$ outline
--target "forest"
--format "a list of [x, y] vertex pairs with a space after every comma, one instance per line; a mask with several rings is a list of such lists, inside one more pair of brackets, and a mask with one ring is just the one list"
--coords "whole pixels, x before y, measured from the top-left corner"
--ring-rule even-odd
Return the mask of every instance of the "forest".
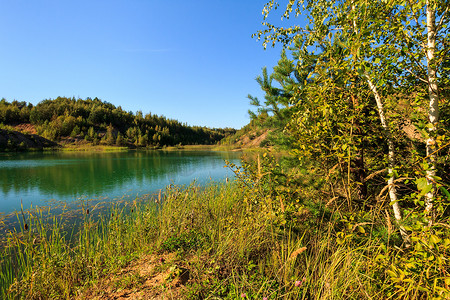
[[[165, 117], [150, 113], [144, 115], [141, 110], [136, 113], [124, 111], [122, 108], [96, 98], [80, 99], [60, 97], [54, 99], [43, 100], [36, 105], [16, 100], [9, 102], [5, 99], [0, 100], [0, 123], [2, 129], [17, 130], [17, 125], [30, 124], [37, 135], [41, 136], [51, 141], [67, 143], [80, 143], [111, 145], [134, 147], [156, 147], [180, 145], [207, 145], [214, 144], [229, 134], [233, 134], [235, 130], [230, 128], [220, 129], [213, 129], [197, 126], [190, 126]], [[10, 143], [2, 146], [6, 149], [21, 149], [20, 145]]]

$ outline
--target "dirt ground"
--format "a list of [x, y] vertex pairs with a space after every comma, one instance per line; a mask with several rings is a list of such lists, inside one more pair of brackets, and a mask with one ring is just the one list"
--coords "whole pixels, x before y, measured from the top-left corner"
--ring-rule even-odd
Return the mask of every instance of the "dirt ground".
[[245, 149], [250, 148], [256, 148], [260, 147], [261, 143], [265, 140], [270, 132], [269, 130], [265, 130], [265, 131], [259, 133], [254, 131], [248, 133], [244, 135], [236, 142], [235, 146], [239, 148]]
[[37, 132], [35, 126], [31, 124], [27, 123], [23, 123], [23, 124], [16, 125], [15, 128], [18, 131], [24, 133], [33, 134], [37, 134]]
[[108, 277], [103, 278], [92, 287], [81, 292], [73, 300], [90, 299], [118, 299], [130, 299], [185, 299], [185, 285], [189, 280], [189, 271], [175, 263], [176, 255], [174, 253], [159, 255], [148, 255], [141, 258], [119, 272]]

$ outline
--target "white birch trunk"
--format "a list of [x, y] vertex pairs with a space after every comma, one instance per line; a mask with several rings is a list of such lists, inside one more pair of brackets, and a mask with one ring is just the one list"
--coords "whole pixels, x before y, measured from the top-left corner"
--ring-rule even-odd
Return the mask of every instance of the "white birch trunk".
[[392, 204], [395, 219], [399, 227], [402, 238], [406, 245], [406, 246], [410, 246], [410, 240], [406, 230], [401, 224], [402, 219], [402, 215], [399, 203], [398, 202], [397, 194], [394, 182], [395, 177], [393, 171], [395, 164], [395, 149], [394, 145], [385, 116], [384, 111], [384, 107], [380, 96], [376, 87], [372, 82], [369, 75], [365, 73], [366, 80], [375, 98], [378, 110], [380, 121], [384, 130], [386, 134], [388, 146], [388, 173], [389, 177], [388, 184], [388, 188], [390, 200]]
[[435, 11], [430, 5], [429, 1], [427, 1], [427, 10], [426, 14], [427, 20], [427, 56], [428, 78], [429, 104], [429, 121], [431, 126], [429, 128], [429, 137], [426, 142], [426, 148], [427, 160], [429, 167], [427, 171], [426, 170], [427, 183], [433, 185], [433, 186], [430, 192], [426, 194], [425, 205], [425, 209], [429, 216], [429, 225], [432, 225], [434, 217], [433, 203], [436, 186], [435, 182], [433, 178], [436, 174], [436, 162], [435, 145], [436, 143], [434, 134], [439, 117], [438, 94], [437, 77], [436, 73], [435, 58], [436, 30], [435, 19]]

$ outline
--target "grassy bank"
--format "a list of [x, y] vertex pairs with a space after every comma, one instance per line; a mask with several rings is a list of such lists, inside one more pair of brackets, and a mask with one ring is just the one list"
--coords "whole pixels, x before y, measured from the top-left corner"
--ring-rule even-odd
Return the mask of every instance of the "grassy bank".
[[135, 148], [131, 148], [126, 146], [121, 146], [99, 145], [93, 145], [89, 143], [85, 143], [81, 144], [66, 144], [62, 147], [54, 150], [66, 151], [71, 152], [71, 151], [102, 152], [113, 152], [117, 151], [138, 150], [157, 150], [176, 151], [180, 150], [197, 151], [206, 151], [221, 150], [223, 149], [218, 149], [213, 145], [193, 145], [173, 146], [169, 146], [157, 147], [151, 146]]
[[[413, 273], [412, 267], [403, 266], [409, 274], [399, 269], [398, 257], [404, 255], [404, 251], [398, 247], [400, 238], [388, 225], [389, 220], [383, 212], [361, 213], [349, 212], [330, 203], [321, 203], [318, 196], [320, 184], [303, 174], [302, 191], [291, 206], [282, 195], [274, 197], [266, 191], [262, 180], [255, 181], [241, 169], [236, 171], [238, 181], [227, 183], [214, 183], [201, 187], [194, 184], [188, 187], [168, 186], [165, 192], [146, 202], [133, 202], [126, 206], [111, 208], [97, 217], [87, 210], [83, 211], [83, 221], [79, 232], [74, 233], [61, 225], [65, 221], [55, 217], [45, 221], [39, 214], [26, 213], [21, 218], [21, 231], [9, 233], [7, 247], [2, 250], [0, 286], [2, 299], [110, 299], [122, 296], [139, 298], [208, 299], [322, 299], [427, 298], [438, 295], [446, 296], [441, 279], [445, 277], [446, 260], [436, 262], [443, 254], [438, 244], [433, 248], [434, 260], [429, 265], [439, 269]], [[396, 275], [403, 277], [401, 282]]]
[[125, 146], [98, 145], [95, 145], [88, 143], [81, 143], [77, 144], [65, 144], [61, 147], [47, 148], [24, 148], [22, 149], [6, 150], [2, 152], [28, 152], [49, 151], [78, 152], [116, 152], [132, 150], [156, 150], [177, 151], [181, 150], [194, 151], [224, 151], [229, 149], [226, 148], [218, 147], [214, 145], [194, 145], [174, 146], [170, 146], [156, 147], [152, 146], [136, 148], [132, 148]]
[[[342, 293], [352, 285], [344, 275], [350, 274], [348, 269], [353, 263], [363, 267], [365, 258], [359, 255], [359, 250], [348, 252], [345, 246], [333, 246], [332, 239], [319, 236], [312, 238], [310, 234], [279, 225], [268, 211], [255, 211], [249, 204], [253, 196], [252, 191], [236, 183], [224, 184], [212, 184], [206, 187], [192, 186], [187, 188], [169, 187], [164, 195], [151, 202], [134, 204], [121, 209], [113, 208], [99, 219], [94, 220], [88, 212], [84, 212], [84, 222], [71, 247], [67, 241], [71, 235], [65, 235], [61, 225], [64, 221], [56, 218], [44, 222], [39, 215], [28, 214], [22, 221], [22, 232], [11, 233], [2, 258], [2, 298], [25, 298], [30, 299], [83, 297], [87, 295], [105, 297], [120, 290], [139, 291], [148, 278], [141, 278], [139, 270], [123, 279], [120, 274], [132, 262], [144, 257], [154, 257], [154, 273], [146, 276], [151, 277], [163, 273], [165, 277], [160, 284], [147, 291], [148, 295], [167, 294], [178, 291], [178, 295], [188, 299], [212, 296], [238, 298], [244, 294], [249, 298], [305, 297], [313, 291], [317, 294], [318, 282], [329, 282], [329, 286], [321, 286], [321, 293]], [[367, 277], [355, 277], [354, 293], [359, 294], [359, 285], [368, 284]], [[184, 274], [188, 274], [188, 278], [181, 287], [171, 284]], [[319, 252], [312, 252], [311, 242], [317, 245]], [[340, 274], [342, 278], [337, 283], [333, 277]], [[334, 259], [330, 262], [329, 253], [334, 253]], [[323, 269], [328, 264], [332, 266], [332, 270]], [[105, 278], [109, 280], [109, 286], [105, 288]], [[296, 287], [296, 281], [300, 281], [302, 286]]]
[[260, 148], [240, 148], [235, 146], [217, 145], [181, 145], [173, 146], [153, 147], [147, 146], [149, 147], [132, 148], [121, 146], [94, 145], [90, 144], [66, 144], [59, 150], [64, 151], [124, 151], [133, 149], [134, 150], [154, 150], [177, 151], [183, 150], [190, 151], [238, 151], [253, 152], [262, 153], [267, 152], [268, 149]]
[[67, 144], [63, 146], [65, 147], [60, 148], [60, 151], [64, 151], [68, 152], [75, 151], [83, 151], [90, 152], [88, 151], [103, 152], [111, 152], [122, 151], [126, 151], [130, 148], [127, 147], [119, 146], [95, 145], [89, 144], [82, 144], [78, 145], [72, 144]]

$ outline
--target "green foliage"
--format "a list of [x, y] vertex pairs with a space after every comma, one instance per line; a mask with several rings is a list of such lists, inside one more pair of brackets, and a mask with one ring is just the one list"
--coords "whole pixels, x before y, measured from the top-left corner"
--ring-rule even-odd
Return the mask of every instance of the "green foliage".
[[78, 136], [79, 134], [80, 136], [81, 131], [80, 127], [77, 125], [76, 124], [72, 131], [70, 135], [70, 136], [74, 138]]
[[189, 231], [185, 232], [177, 233], [176, 235], [167, 237], [167, 239], [162, 243], [161, 248], [162, 250], [171, 252], [179, 250], [186, 251], [197, 249], [206, 243], [203, 240], [202, 234], [200, 234], [194, 231]]
[[[156, 271], [166, 275], [160, 285], [166, 286], [184, 274], [189, 274], [189, 280], [185, 282], [183, 296], [191, 298], [235, 298], [245, 294], [246, 298], [325, 299], [405, 298], [447, 297], [449, 235], [445, 225], [436, 224], [430, 229], [419, 223], [410, 225], [412, 245], [407, 249], [400, 248], [401, 239], [390, 229], [386, 230], [385, 216], [375, 207], [369, 211], [347, 209], [341, 199], [336, 199], [331, 203], [324, 197], [331, 184], [337, 185], [339, 180], [319, 182], [313, 166], [308, 170], [293, 169], [269, 154], [257, 156], [240, 167], [230, 165], [237, 176], [236, 181], [227, 183], [212, 183], [205, 186], [192, 185], [185, 187], [169, 185], [165, 191], [146, 201], [130, 203], [125, 207], [113, 207], [100, 218], [83, 206], [82, 222], [79, 231], [74, 232], [76, 239], [71, 245], [66, 242], [65, 228], [59, 220], [49, 227], [40, 213], [26, 212], [20, 217], [22, 232], [8, 233], [8, 247], [4, 249], [2, 262], [4, 270], [0, 279], [3, 295], [9, 290], [9, 297], [45, 298], [52, 294], [54, 298], [72, 297], [93, 283], [108, 279], [108, 290], [139, 289], [145, 279], [136, 271], [121, 275], [125, 266], [136, 265], [136, 258], [152, 253], [165, 258], [168, 252], [176, 253], [176, 259], [155, 266]], [[7, 259], [12, 252], [32, 259], [19, 259], [17, 263]]]
[[116, 145], [119, 146], [125, 145], [124, 144], [124, 140], [123, 135], [119, 132], [117, 135], [116, 141]]
[[7, 124], [12, 124], [14, 125], [27, 122], [30, 116], [30, 109], [32, 108], [32, 104], [28, 103], [28, 104], [24, 101], [20, 102], [15, 100], [10, 103], [3, 98], [0, 101], [0, 123]]
[[141, 111], [135, 114], [125, 111], [121, 108], [95, 98], [80, 99], [59, 97], [53, 100], [43, 100], [35, 106], [21, 102], [14, 101], [10, 103], [3, 99], [0, 103], [0, 123], [15, 125], [22, 123], [30, 123], [36, 126], [38, 133], [53, 141], [69, 136], [73, 138], [84, 138], [78, 136], [82, 131], [87, 133], [85, 140], [97, 143], [101, 142], [108, 145], [115, 144], [119, 131], [122, 136], [121, 144], [126, 145], [134, 144], [141, 147], [170, 145], [171, 146], [181, 143], [186, 145], [201, 144], [214, 144], [223, 138], [234, 133], [234, 129], [227, 128], [223, 129], [212, 129], [204, 127], [190, 126], [164, 117], [149, 113], [144, 117]]
[[114, 145], [116, 141], [115, 132], [114, 134], [114, 129], [111, 124], [107, 127], [107, 130], [105, 136], [106, 143], [109, 145]]
[[[428, 298], [445, 299], [448, 295], [447, 273], [448, 263], [443, 253], [448, 252], [448, 245], [444, 242], [442, 248], [436, 247], [436, 241], [444, 241], [449, 235], [433, 226], [448, 228], [449, 185], [448, 150], [449, 122], [437, 121], [439, 112], [447, 120], [448, 104], [446, 51], [450, 32], [448, 26], [448, 1], [411, 2], [397, 1], [293, 1], [284, 1], [286, 9], [281, 12], [283, 19], [304, 14], [310, 22], [307, 26], [277, 27], [265, 21], [266, 28], [255, 34], [265, 45], [280, 43], [286, 47], [281, 54], [281, 58], [270, 76], [264, 68], [262, 77], [257, 79], [266, 94], [264, 106], [258, 99], [250, 97], [251, 103], [261, 109], [252, 113], [252, 119], [257, 120], [260, 115], [269, 113], [276, 119], [280, 107], [288, 101], [289, 105], [284, 107], [286, 119], [284, 123], [273, 126], [289, 137], [291, 152], [315, 177], [322, 192], [322, 207], [316, 197], [315, 205], [299, 199], [297, 194], [287, 197], [306, 205], [310, 211], [318, 208], [323, 217], [322, 222], [336, 222], [333, 228], [337, 244], [344, 245], [364, 242], [368, 224], [377, 224], [371, 233], [390, 245], [375, 242], [374, 246], [384, 251], [385, 266], [393, 266], [388, 271], [379, 269], [376, 278], [383, 294], [390, 298]], [[263, 10], [264, 19], [276, 13], [281, 1], [268, 1]], [[269, 185], [262, 194], [273, 194], [281, 184]], [[381, 225], [379, 212], [385, 210], [388, 221], [385, 227]], [[339, 219], [327, 215], [327, 208], [338, 209]], [[396, 222], [392, 225], [388, 211], [392, 207]], [[277, 167], [272, 166], [267, 174], [279, 174]], [[402, 232], [403, 245], [395, 231], [395, 227]], [[433, 94], [440, 97], [438, 106]]]
[[[435, 59], [429, 66], [438, 70], [442, 118], [436, 129], [427, 118], [429, 82], [420, 79], [430, 73], [419, 65], [425, 58], [426, 31], [422, 22], [426, 9], [423, 2], [385, 1], [303, 1], [289, 0], [283, 17], [305, 13], [311, 21], [304, 29], [297, 26], [284, 28], [265, 23], [267, 29], [258, 33], [264, 44], [280, 42], [292, 47], [281, 52], [281, 58], [271, 74], [265, 69], [257, 81], [265, 92], [264, 102], [249, 96], [257, 112], [251, 112], [252, 122], [225, 142], [239, 139], [243, 134], [254, 135], [261, 128], [272, 130], [273, 136], [268, 142], [291, 150], [292, 157], [286, 163], [270, 153], [256, 156], [241, 167], [229, 164], [236, 176], [236, 182], [200, 187], [194, 184], [188, 187], [170, 186], [154, 200], [157, 206], [136, 206], [131, 218], [110, 218], [97, 227], [86, 215], [78, 244], [73, 249], [61, 245], [57, 227], [52, 230], [56, 237], [39, 249], [30, 233], [20, 242], [17, 234], [10, 234], [11, 251], [28, 254], [33, 259], [23, 259], [16, 265], [6, 263], [7, 272], [1, 279], [14, 295], [69, 297], [80, 282], [95, 279], [126, 263], [132, 255], [149, 246], [158, 253], [177, 252], [184, 269], [189, 269], [191, 278], [185, 289], [189, 298], [215, 298], [352, 299], [445, 299], [450, 297], [449, 177], [448, 88], [440, 88], [448, 82], [448, 64], [445, 58], [448, 35], [448, 1], [431, 2], [441, 25]], [[204, 135], [214, 139], [214, 134], [227, 134], [196, 127], [185, 127], [159, 116], [127, 113], [97, 99], [91, 100], [60, 99], [44, 102], [30, 110], [30, 118], [49, 136], [57, 137], [74, 125], [87, 132], [86, 138], [110, 143], [117, 129], [117, 145], [122, 132], [124, 141], [138, 146], [195, 143]], [[436, 161], [429, 161], [425, 142], [430, 136], [436, 145]], [[265, 17], [279, 6], [276, 1], [268, 1], [263, 12]], [[169, 277], [178, 277], [183, 269], [173, 264]], [[120, 286], [128, 286], [139, 277], [124, 278]], [[397, 200], [387, 201], [390, 193], [396, 193]], [[11, 114], [18, 112], [15, 108], [4, 109]], [[127, 122], [117, 121], [120, 117], [129, 118]], [[390, 211], [394, 204], [401, 209]], [[47, 234], [37, 237], [46, 241]], [[434, 209], [428, 209], [431, 198]], [[186, 138], [176, 139], [182, 132]], [[439, 173], [430, 175], [435, 168]]]
[[31, 299], [68, 298], [74, 295], [76, 290], [88, 282], [115, 271], [123, 267], [139, 253], [146, 250], [151, 243], [145, 233], [145, 227], [152, 221], [148, 216], [154, 214], [153, 208], [149, 207], [138, 213], [127, 215], [123, 208], [111, 207], [110, 213], [105, 216], [94, 219], [88, 210], [84, 209], [81, 217], [85, 220], [81, 224], [66, 224], [67, 216], [63, 214], [59, 217], [51, 214], [47, 211], [25, 211], [17, 216], [20, 224], [19, 232], [11, 231], [5, 236], [6, 244], [2, 246], [0, 253], [2, 272], [0, 276], [0, 294], [3, 299]]
[[376, 257], [376, 265], [381, 271], [386, 273], [388, 281], [382, 286], [386, 291], [388, 296], [398, 298], [407, 299], [447, 299], [450, 295], [450, 291], [449, 286], [450, 278], [448, 257], [447, 253], [450, 246], [450, 236], [447, 229], [436, 227], [430, 230], [423, 223], [419, 227], [422, 231], [413, 231], [411, 238], [412, 244], [410, 248], [405, 250], [395, 250], [394, 253], [389, 253], [384, 245], [380, 246], [384, 251]]

